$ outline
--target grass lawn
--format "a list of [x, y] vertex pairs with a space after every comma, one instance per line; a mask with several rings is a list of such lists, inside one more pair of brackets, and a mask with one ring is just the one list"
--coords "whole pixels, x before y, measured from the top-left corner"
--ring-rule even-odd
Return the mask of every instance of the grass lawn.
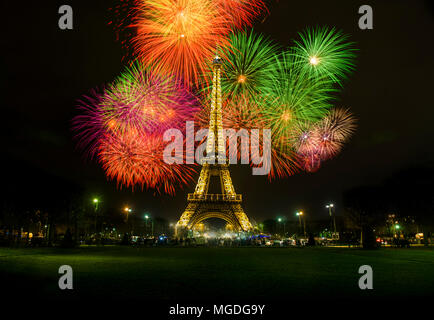
[[[3, 285], [16, 294], [25, 291], [29, 297], [56, 299], [90, 298], [115, 299], [204, 301], [211, 300], [271, 300], [339, 298], [417, 298], [431, 294], [434, 287], [434, 248], [384, 249], [373, 251], [343, 248], [138, 248], [114, 247], [86, 247], [75, 249], [43, 248], [39, 249], [18, 249], [0, 248], [0, 275]], [[74, 272], [74, 290], [61, 291], [58, 287], [58, 268], [62, 265], [70, 265]], [[361, 265], [371, 265], [374, 273], [374, 290], [360, 290], [358, 286], [358, 270]]]

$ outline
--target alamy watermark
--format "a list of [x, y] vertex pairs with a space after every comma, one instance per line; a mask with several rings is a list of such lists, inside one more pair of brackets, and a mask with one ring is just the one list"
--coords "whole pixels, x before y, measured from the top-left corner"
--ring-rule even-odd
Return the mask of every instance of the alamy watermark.
[[[243, 129], [238, 130], [232, 129], [220, 129], [217, 133], [218, 137], [215, 137], [214, 132], [207, 129], [202, 129], [195, 131], [193, 121], [186, 121], [186, 133], [185, 138], [180, 129], [170, 129], [166, 130], [163, 136], [164, 141], [169, 142], [164, 151], [163, 157], [165, 162], [169, 164], [193, 164], [196, 160], [196, 163], [202, 164], [206, 163], [211, 164], [237, 164], [239, 158], [241, 164], [252, 164], [252, 175], [268, 175], [271, 169], [271, 129], [253, 129], [249, 130]], [[216, 153], [216, 139], [219, 146]], [[196, 148], [195, 143], [202, 142]], [[240, 140], [240, 148], [239, 148], [238, 140]]]
[[59, 278], [58, 285], [61, 290], [63, 290], [67, 289], [72, 290], [73, 288], [73, 270], [71, 266], [67, 265], [63, 265], [59, 267], [58, 273], [63, 275]]
[[369, 265], [362, 265], [361, 267], [360, 265], [358, 272], [359, 274], [363, 274], [360, 278], [358, 284], [360, 289], [363, 290], [369, 289], [373, 289], [373, 271], [371, 266]]

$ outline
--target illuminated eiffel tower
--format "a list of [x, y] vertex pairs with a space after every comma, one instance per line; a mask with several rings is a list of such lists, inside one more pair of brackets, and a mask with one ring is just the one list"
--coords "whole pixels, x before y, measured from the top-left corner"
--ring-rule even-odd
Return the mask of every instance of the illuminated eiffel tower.
[[[219, 218], [225, 220], [236, 231], [251, 231], [252, 225], [243, 210], [241, 205], [242, 201], [242, 195], [235, 192], [229, 172], [229, 165], [227, 160], [220, 161], [220, 155], [226, 155], [225, 140], [223, 135], [222, 116], [221, 81], [222, 60], [217, 56], [213, 59], [213, 82], [209, 128], [206, 149], [207, 157], [213, 155], [216, 164], [209, 163], [209, 158], [205, 158], [202, 162], [202, 168], [194, 193], [189, 193], [187, 207], [177, 223], [176, 228], [176, 232], [178, 236], [186, 231], [191, 229], [197, 224], [208, 218]], [[210, 181], [212, 176], [218, 176], [220, 182], [221, 190], [221, 194], [212, 194], [208, 193]]]

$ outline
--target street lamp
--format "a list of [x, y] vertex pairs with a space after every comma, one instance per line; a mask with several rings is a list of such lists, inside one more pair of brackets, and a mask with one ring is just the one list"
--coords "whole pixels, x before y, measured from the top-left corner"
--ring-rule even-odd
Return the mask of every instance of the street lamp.
[[279, 223], [282, 223], [283, 221], [283, 232], [284, 230], [283, 234], [285, 237], [286, 232], [285, 227], [285, 223], [284, 219], [283, 219], [280, 217], [277, 219]]
[[[131, 212], [132, 214], [132, 209], [128, 206], [124, 208], [124, 212], [126, 213], [126, 217], [127, 231], [129, 227], [129, 216]], [[134, 231], [133, 228], [134, 230], [134, 225], [133, 226], [132, 225], [131, 235], [132, 235]], [[132, 222], [134, 223], [134, 219]]]
[[132, 211], [132, 209], [128, 207], [125, 207], [124, 209], [124, 213], [125, 211], [127, 215], [127, 219], [126, 220], [128, 224], [129, 213], [133, 212]]
[[96, 234], [97, 217], [97, 212], [98, 208], [99, 200], [98, 198], [93, 198], [92, 203], [93, 201], [94, 207], [95, 217], [94, 224], [94, 228]]
[[334, 204], [332, 203], [329, 204], [325, 206], [327, 207], [325, 208], [329, 209], [329, 213], [331, 221], [332, 227], [331, 225], [331, 229], [333, 228], [335, 234], [336, 232], [336, 225], [335, 218], [334, 214], [332, 217], [332, 209], [334, 208]]
[[[303, 211], [300, 211], [295, 214], [299, 217], [300, 230], [300, 232], [302, 228], [301, 219], [303, 215]], [[303, 219], [303, 226], [304, 236], [306, 237], [305, 219]]]
[[399, 239], [400, 237], [400, 233], [399, 235], [400, 230], [400, 226], [397, 222], [395, 225], [396, 234]]
[[399, 240], [400, 236], [400, 231], [401, 227], [398, 223], [398, 220], [395, 225], [395, 228], [396, 236]]
[[146, 232], [148, 228], [148, 220], [151, 219], [151, 234], [153, 238], [154, 228], [154, 223], [153, 218], [152, 220], [148, 214], [145, 214], [144, 219], [145, 217], [146, 225]]
[[128, 223], [128, 218], [130, 214], [133, 210], [131, 208], [127, 207], [126, 208], [125, 206], [124, 211], [127, 215], [127, 225]]

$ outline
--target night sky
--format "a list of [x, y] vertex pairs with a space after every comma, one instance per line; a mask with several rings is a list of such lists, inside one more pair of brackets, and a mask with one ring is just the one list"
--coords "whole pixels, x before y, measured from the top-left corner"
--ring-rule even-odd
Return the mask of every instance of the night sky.
[[[343, 90], [339, 93], [336, 106], [349, 107], [359, 120], [356, 134], [337, 157], [324, 163], [320, 170], [313, 174], [301, 173], [286, 179], [269, 183], [265, 177], [252, 176], [249, 166], [232, 166], [231, 171], [236, 192], [243, 194], [245, 212], [257, 221], [282, 215], [293, 218], [296, 211], [302, 209], [310, 216], [319, 219], [328, 215], [324, 205], [332, 200], [337, 206], [337, 215], [342, 211], [342, 192], [352, 187], [380, 182], [394, 173], [409, 166], [433, 166], [434, 151], [433, 108], [433, 69], [434, 29], [433, 8], [429, 1], [330, 1], [318, 0], [303, 1], [281, 0], [269, 5], [270, 13], [263, 23], [257, 22], [253, 28], [284, 45], [290, 45], [300, 31], [309, 26], [322, 25], [334, 26], [350, 36], [359, 50], [356, 70], [344, 84]], [[100, 196], [105, 207], [118, 208], [128, 205], [138, 212], [145, 210], [174, 222], [186, 207], [186, 194], [194, 190], [194, 183], [182, 190], [178, 190], [175, 197], [155, 196], [153, 191], [118, 190], [115, 182], [107, 180], [102, 169], [95, 163], [86, 160], [81, 152], [76, 149], [71, 130], [71, 120], [77, 113], [77, 100], [92, 89], [112, 81], [123, 70], [122, 56], [126, 54], [109, 23], [113, 1], [28, 1], [25, 5], [17, 1], [1, 1], [2, 20], [1, 82], [3, 185], [19, 192], [25, 197], [36, 189], [48, 192], [56, 188], [45, 176], [56, 177], [84, 188], [89, 197]], [[74, 30], [59, 30], [57, 9], [63, 4], [70, 4], [74, 11]], [[358, 7], [364, 4], [372, 5], [374, 15], [374, 30], [360, 30], [358, 26]]]

